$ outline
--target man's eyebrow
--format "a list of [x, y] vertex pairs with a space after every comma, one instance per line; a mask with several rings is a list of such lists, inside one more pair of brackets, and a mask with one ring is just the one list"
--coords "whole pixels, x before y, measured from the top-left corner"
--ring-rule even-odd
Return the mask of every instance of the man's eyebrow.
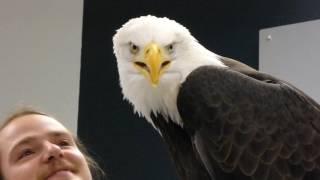
[[12, 150], [16, 149], [18, 147], [26, 144], [30, 144], [31, 142], [36, 140], [38, 138], [34, 137], [27, 137], [25, 138], [24, 138], [16, 143], [13, 147]]
[[73, 135], [67, 131], [51, 131], [53, 132], [49, 132], [46, 134], [50, 137], [69, 137], [73, 139]]
[[[30, 144], [38, 139], [37, 137], [31, 136], [30, 137], [26, 137], [16, 143], [11, 150], [10, 153], [14, 152], [17, 148], [21, 147], [21, 146]], [[74, 139], [71, 133], [63, 131], [51, 131], [53, 132], [48, 132], [47, 135], [49, 138], [52, 137], [58, 138], [61, 137], [65, 137], [69, 138], [73, 140]]]

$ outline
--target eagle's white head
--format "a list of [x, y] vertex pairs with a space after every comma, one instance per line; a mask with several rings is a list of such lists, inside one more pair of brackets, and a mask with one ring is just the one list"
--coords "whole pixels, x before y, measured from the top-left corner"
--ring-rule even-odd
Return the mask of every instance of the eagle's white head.
[[218, 59], [218, 55], [211, 52], [198, 43], [196, 39], [191, 35], [187, 28], [176, 22], [167, 18], [160, 18], [149, 15], [132, 19], [123, 25], [116, 33], [113, 38], [114, 50], [117, 61], [121, 87], [124, 98], [133, 104], [135, 112], [145, 117], [149, 122], [153, 124], [150, 116], [152, 112], [156, 115], [160, 113], [177, 124], [182, 125], [176, 102], [180, 84], [184, 81], [188, 74], [198, 67], [204, 65], [208, 65], [225, 66]]

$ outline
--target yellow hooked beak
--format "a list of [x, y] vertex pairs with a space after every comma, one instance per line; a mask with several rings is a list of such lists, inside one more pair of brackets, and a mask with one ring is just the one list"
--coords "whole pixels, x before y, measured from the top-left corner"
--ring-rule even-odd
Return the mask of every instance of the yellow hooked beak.
[[134, 62], [135, 67], [148, 79], [153, 87], [157, 87], [159, 83], [161, 75], [163, 74], [168, 67], [170, 63], [170, 61], [163, 60], [165, 59], [165, 52], [155, 43], [150, 43], [145, 47], [143, 52], [144, 60], [143, 62], [139, 61]]

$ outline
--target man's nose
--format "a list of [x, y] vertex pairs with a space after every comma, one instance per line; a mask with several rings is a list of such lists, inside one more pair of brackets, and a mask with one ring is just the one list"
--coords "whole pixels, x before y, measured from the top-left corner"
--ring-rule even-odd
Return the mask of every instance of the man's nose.
[[42, 157], [44, 162], [50, 162], [63, 157], [63, 152], [60, 146], [57, 145], [49, 142], [45, 144], [44, 147], [43, 157]]

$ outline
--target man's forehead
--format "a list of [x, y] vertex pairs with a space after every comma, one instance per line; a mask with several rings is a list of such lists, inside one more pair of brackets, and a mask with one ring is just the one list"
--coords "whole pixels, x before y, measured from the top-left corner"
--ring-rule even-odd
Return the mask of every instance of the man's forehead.
[[16, 139], [21, 137], [18, 136], [29, 136], [51, 132], [57, 132], [57, 134], [61, 134], [62, 133], [66, 134], [70, 133], [61, 123], [54, 119], [50, 117], [42, 115], [28, 115], [20, 117], [19, 117], [11, 122], [5, 127], [1, 130], [0, 135], [0, 142], [4, 140], [11, 140]]

